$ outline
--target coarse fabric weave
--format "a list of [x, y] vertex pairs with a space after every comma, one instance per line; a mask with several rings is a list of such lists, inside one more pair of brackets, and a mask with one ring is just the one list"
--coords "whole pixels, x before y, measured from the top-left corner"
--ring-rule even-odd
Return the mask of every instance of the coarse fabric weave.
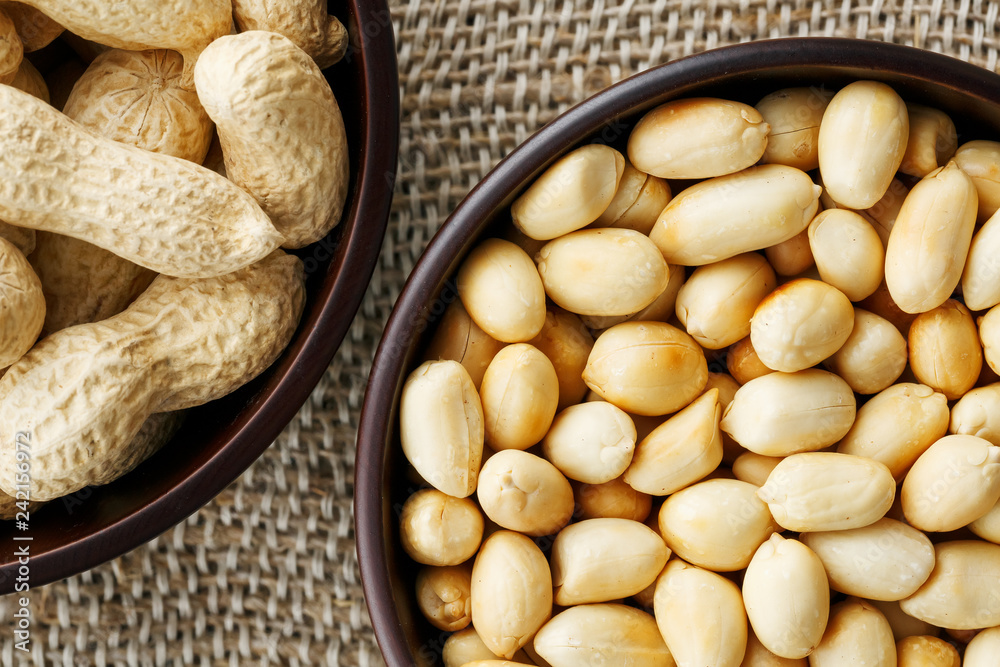
[[598, 0], [589, 4], [564, 0], [397, 0], [390, 5], [397, 44], [402, 107], [399, 170], [388, 233], [371, 285], [343, 345], [306, 405], [259, 461], [202, 510], [151, 543], [81, 575], [31, 591], [32, 653], [25, 658], [13, 650], [13, 599], [0, 599], [0, 665], [382, 665], [364, 604], [353, 535], [352, 500], [356, 429], [367, 375], [384, 324], [407, 275], [431, 236], [469, 189], [503, 156], [563, 110], [621, 79], [659, 63], [726, 44], [784, 36], [835, 36], [890, 41], [945, 53], [993, 70], [997, 65], [999, 3], [979, 0], [888, 1], [666, 0]]

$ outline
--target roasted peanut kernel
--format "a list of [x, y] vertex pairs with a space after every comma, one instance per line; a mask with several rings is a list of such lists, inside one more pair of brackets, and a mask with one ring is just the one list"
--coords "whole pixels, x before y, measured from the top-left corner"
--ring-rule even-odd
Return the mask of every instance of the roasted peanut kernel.
[[779, 533], [775, 533], [757, 549], [744, 575], [742, 594], [749, 621], [761, 644], [771, 652], [783, 658], [796, 659], [807, 657], [820, 643], [827, 624], [830, 607], [829, 600], [830, 594], [826, 574], [821, 561], [811, 550], [799, 541], [782, 537]]
[[541, 351], [526, 342], [508, 345], [496, 354], [484, 374], [480, 391], [482, 405], [485, 443], [494, 450], [515, 449], [523, 450], [539, 442], [548, 430], [556, 413], [558, 401], [558, 377], [552, 363]]
[[909, 123], [909, 133], [905, 152], [899, 168], [900, 172], [921, 178], [943, 165], [954, 156], [957, 148], [957, 131], [953, 122], [949, 116], [940, 110], [917, 104], [907, 104]]
[[1000, 544], [1000, 501], [998, 504], [993, 506], [989, 511], [969, 524], [968, 527], [974, 534], [984, 539], [994, 543]]
[[607, 402], [589, 402], [570, 406], [556, 416], [542, 442], [542, 454], [570, 479], [590, 484], [599, 484], [610, 481], [620, 476], [631, 462], [636, 444], [636, 432], [634, 424], [626, 412]]
[[663, 179], [652, 175], [648, 176], [636, 201], [608, 227], [631, 229], [646, 235], [650, 233], [659, 215], [672, 198], [672, 193], [669, 183]]
[[453, 497], [433, 489], [424, 489], [413, 493], [404, 504], [400, 516], [400, 542], [405, 552], [418, 563], [437, 566], [448, 566], [461, 564], [471, 558], [479, 548], [484, 533], [484, 521], [481, 511], [471, 499]]
[[800, 536], [801, 541], [814, 551], [823, 563], [832, 589], [850, 595], [881, 601], [895, 601], [910, 596], [927, 580], [934, 566], [934, 549], [929, 539], [921, 532], [900, 521], [884, 517], [871, 525], [853, 529], [805, 533]]
[[638, 169], [662, 178], [683, 179], [708, 178], [737, 172], [753, 165], [759, 160], [765, 149], [769, 128], [757, 110], [742, 103], [714, 98], [690, 98], [668, 102], [646, 113], [634, 127], [628, 140], [628, 157]]
[[1000, 253], [1000, 216], [993, 215], [973, 236], [961, 279], [962, 295], [968, 309], [975, 311], [988, 309], [1000, 303], [1000, 264], [995, 260]]
[[[466, 667], [466, 665], [475, 661], [494, 661], [503, 664], [485, 644], [479, 636], [474, 627], [467, 627], [450, 635], [443, 645], [442, 658], [445, 667]], [[513, 655], [521, 664], [529, 665], [531, 661], [522, 649]], [[519, 664], [509, 662], [505, 664]]]
[[963, 171], [971, 177], [978, 195], [977, 222], [984, 223], [1000, 208], [1000, 142], [984, 140], [974, 140], [961, 145], [955, 153], [954, 160]]
[[654, 614], [662, 636], [678, 665], [712, 665], [716, 667], [739, 667], [746, 649], [747, 635], [747, 622], [740, 589], [732, 582], [720, 575], [675, 559], [669, 562], [657, 580], [654, 598]]
[[746, 384], [752, 380], [775, 371], [763, 364], [753, 347], [751, 340], [749, 336], [731, 345], [727, 352], [726, 361], [727, 369], [734, 379], [741, 385]]
[[872, 81], [858, 81], [844, 87], [831, 100], [824, 113], [819, 132], [819, 167], [825, 189], [834, 200], [847, 208], [864, 209], [876, 203], [886, 191], [904, 155], [909, 131], [909, 121], [905, 103], [888, 85]]
[[581, 521], [563, 528], [552, 543], [551, 564], [555, 603], [563, 606], [615, 600], [639, 593], [654, 581], [667, 562], [670, 552], [658, 534], [640, 522], [614, 518], [600, 518]]
[[782, 457], [773, 457], [765, 456], [749, 451], [745, 451], [732, 462], [732, 470], [734, 475], [738, 480], [746, 482], [758, 487], [763, 486], [771, 472], [782, 459]]
[[765, 255], [776, 274], [782, 276], [797, 276], [815, 265], [810, 246], [807, 228], [792, 238], [764, 249]]
[[909, 189], [900, 179], [894, 178], [885, 194], [875, 205], [859, 213], [872, 225], [882, 242], [883, 248], [887, 245], [889, 236]]
[[833, 93], [817, 87], [785, 88], [765, 96], [755, 106], [771, 129], [762, 159], [764, 163], [782, 164], [808, 171], [818, 168], [818, 142], [820, 122]]
[[878, 234], [871, 224], [858, 213], [845, 209], [830, 209], [821, 212], [812, 220], [807, 231], [812, 256], [822, 279], [845, 294], [850, 301], [859, 301], [873, 294], [884, 277], [884, 249]]
[[757, 355], [766, 366], [778, 371], [793, 372], [809, 368], [832, 355], [846, 342], [854, 326], [854, 309], [849, 299], [835, 287], [817, 280], [801, 278], [782, 285], [762, 300], [758, 306], [750, 323], [750, 337]]
[[669, 279], [669, 268], [658, 249], [647, 236], [630, 229], [607, 228], [581, 230], [563, 235], [542, 247], [534, 259], [546, 293], [558, 305], [577, 314], [595, 316], [619, 316], [632, 314], [648, 306], [666, 289]]
[[568, 480], [548, 461], [532, 454], [518, 450], [505, 450], [495, 454], [484, 463], [479, 475], [477, 498], [487, 517], [504, 528], [533, 536], [553, 535], [570, 521], [574, 509], [573, 492]]
[[[922, 635], [906, 637], [896, 642], [897, 667], [961, 667], [961, 660], [956, 648], [942, 639], [931, 636]], [[991, 659], [1000, 649], [997, 645], [991, 653]], [[990, 663], [982, 662], [983, 667]], [[967, 648], [966, 657], [970, 653]], [[967, 662], [967, 665], [976, 664]]]
[[416, 580], [416, 594], [418, 606], [427, 620], [438, 629], [450, 632], [460, 630], [468, 626], [471, 621], [471, 563], [448, 567], [425, 566], [418, 572]]
[[900, 608], [898, 600], [890, 602], [874, 600], [869, 600], [870, 604], [883, 613], [890, 625], [897, 643], [905, 637], [935, 634], [939, 631], [937, 627], [908, 615]]
[[975, 225], [978, 196], [971, 178], [962, 171], [954, 160], [940, 170], [927, 176], [915, 185], [904, 201], [891, 232], [886, 249], [885, 280], [892, 298], [904, 312], [919, 313], [928, 311], [944, 303], [959, 284], [966, 261]]
[[674, 665], [673, 660], [652, 616], [646, 612], [620, 604], [589, 604], [572, 607], [557, 614], [540, 629], [533, 641], [534, 650], [552, 667], [572, 667], [595, 664], [618, 665], [632, 665], [636, 667], [653, 667], [657, 665]]
[[867, 458], [831, 452], [808, 452], [788, 456], [774, 468], [764, 486], [757, 490], [757, 496], [767, 504], [776, 522], [785, 529], [800, 532], [834, 531], [868, 526], [883, 517], [891, 506], [895, 496], [896, 486], [891, 474], [885, 465]]
[[594, 342], [594, 338], [579, 317], [555, 306], [547, 312], [545, 322], [540, 333], [529, 342], [545, 355], [552, 363], [558, 378], [558, 410], [580, 402], [589, 390], [581, 377]]
[[920, 456], [906, 475], [901, 488], [902, 508], [907, 521], [916, 528], [927, 531], [948, 531], [960, 528], [983, 516], [995, 506], [1000, 498], [1000, 448], [978, 437], [966, 435], [948, 435], [935, 442]]
[[721, 419], [721, 428], [746, 449], [765, 456], [784, 456], [795, 453], [822, 449], [839, 441], [850, 429], [856, 415], [856, 402], [853, 392], [844, 380], [829, 372], [817, 369], [808, 369], [794, 373], [772, 373], [750, 381], [741, 387]]
[[875, 394], [886, 389], [902, 375], [907, 363], [907, 341], [890, 321], [860, 308], [854, 308], [854, 328], [844, 345], [824, 362], [824, 366], [841, 377], [859, 394]]
[[748, 633], [748, 637], [747, 646], [743, 661], [740, 667], [808, 667], [808, 659], [804, 657], [795, 659], [784, 658], [776, 655], [763, 646], [751, 629]]
[[649, 175], [637, 169], [626, 160], [624, 164], [623, 171], [613, 198], [607, 207], [595, 221], [589, 224], [593, 227], [610, 227], [637, 201]]
[[621, 477], [601, 484], [572, 483], [578, 519], [607, 518], [620, 518], [643, 522], [649, 516], [652, 505], [652, 496], [636, 491], [621, 479]]
[[674, 317], [677, 294], [685, 281], [685, 274], [684, 267], [668, 265], [669, 280], [666, 287], [649, 306], [635, 313], [625, 316], [584, 316], [580, 318], [583, 323], [598, 334], [615, 325], [628, 321], [653, 321], [666, 322]]
[[461, 302], [456, 300], [449, 305], [437, 327], [425, 355], [425, 360], [441, 360], [448, 359], [457, 361], [465, 367], [478, 391], [487, 367], [499, 350], [503, 348], [506, 344], [489, 336], [471, 319]]
[[750, 320], [761, 300], [776, 287], [776, 276], [764, 257], [756, 253], [746, 253], [724, 260], [697, 268], [680, 288], [676, 301], [676, 315], [688, 332], [701, 346], [710, 349], [721, 349], [740, 340], [750, 333]]
[[793, 237], [806, 228], [818, 209], [820, 189], [804, 171], [782, 165], [763, 165], [695, 184], [677, 194], [664, 209], [650, 235], [669, 263], [694, 266], [712, 263], [746, 252], [775, 245]]
[[935, 566], [929, 578], [917, 592], [900, 602], [900, 607], [906, 614], [937, 626], [960, 630], [970, 630], [1000, 625], [1000, 605], [995, 604], [1000, 597], [1000, 546], [984, 542], [965, 540], [959, 540], [935, 544]]
[[849, 599], [832, 607], [826, 630], [820, 643], [809, 656], [810, 667], [841, 667], [846, 664], [867, 665], [878, 667], [896, 667], [896, 648], [890, 625], [880, 611], [863, 600]]
[[568, 153], [552, 165], [514, 201], [511, 207], [511, 214], [514, 225], [529, 237], [540, 240], [549, 240], [584, 227], [597, 220], [613, 201], [625, 168], [625, 158], [615, 149], [599, 144], [590, 144]]
[[973, 388], [980, 374], [983, 358], [976, 326], [968, 309], [958, 301], [950, 299], [936, 308], [918, 315], [911, 325], [908, 336], [909, 362], [915, 377], [922, 383], [942, 392], [950, 400], [957, 399]]
[[995, 306], [977, 320], [980, 341], [983, 349], [983, 355], [990, 368], [996, 373], [1000, 367], [1000, 307]]
[[[1000, 654], [1000, 628], [994, 627], [979, 632], [967, 645], [964, 656], [964, 667], [988, 667], [994, 663], [998, 654]], [[957, 667], [957, 660], [954, 665]]]

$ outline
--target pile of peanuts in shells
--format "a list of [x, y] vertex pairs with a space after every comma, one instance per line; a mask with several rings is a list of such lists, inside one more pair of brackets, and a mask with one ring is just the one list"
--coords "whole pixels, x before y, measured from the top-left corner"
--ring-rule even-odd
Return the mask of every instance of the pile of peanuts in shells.
[[292, 252], [322, 239], [338, 224], [348, 192], [347, 136], [338, 104], [322, 70], [342, 58], [348, 43], [344, 26], [317, 3], [297, 0], [73, 0], [0, 1], [0, 370], [0, 518], [24, 520], [41, 504], [89, 486], [109, 483], [145, 460], [177, 432], [186, 409], [219, 399], [257, 376], [276, 360], [293, 336], [306, 303], [304, 262]]
[[840, 89], [790, 88], [770, 92], [754, 106], [712, 97], [674, 100], [645, 113], [628, 135], [626, 155], [604, 144], [583, 145], [556, 160], [512, 203], [510, 224], [469, 251], [454, 278], [459, 299], [449, 305], [401, 391], [400, 441], [413, 491], [398, 514], [401, 546], [416, 564], [415, 599], [427, 621], [442, 632], [445, 667], [501, 665], [739, 667], [810, 666], [988, 667], [1000, 662], [1000, 213], [1000, 142], [975, 139], [959, 145], [954, 121], [940, 110], [907, 102], [883, 82], [857, 81]]

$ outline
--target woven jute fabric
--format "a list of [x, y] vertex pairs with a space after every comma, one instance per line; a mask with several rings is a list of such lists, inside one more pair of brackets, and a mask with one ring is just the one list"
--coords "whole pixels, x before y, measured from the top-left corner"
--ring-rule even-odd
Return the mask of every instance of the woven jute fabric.
[[[32, 651], [26, 658], [14, 650], [12, 629], [0, 634], [0, 664], [127, 665], [382, 665], [363, 599], [353, 533], [352, 500], [356, 432], [366, 379], [384, 323], [410, 269], [437, 228], [469, 189], [500, 159], [558, 113], [620, 79], [675, 58], [732, 43], [784, 36], [836, 36], [889, 41], [942, 52], [990, 69], [997, 68], [999, 3], [979, 0], [884, 1], [830, 0], [598, 0], [588, 3], [559, 0], [397, 0], [390, 6], [397, 43], [402, 107], [399, 169], [388, 232], [369, 290], [345, 340], [307, 404], [260, 460], [205, 508], [149, 544], [83, 574], [31, 591]], [[12, 627], [13, 599], [0, 599], [0, 627]]]

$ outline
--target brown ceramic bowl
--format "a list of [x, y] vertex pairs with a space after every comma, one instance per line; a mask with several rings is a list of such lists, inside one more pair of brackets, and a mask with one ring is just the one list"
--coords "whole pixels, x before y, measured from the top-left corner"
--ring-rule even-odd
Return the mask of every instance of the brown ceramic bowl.
[[[31, 514], [27, 531], [17, 531], [12, 521], [0, 523], [0, 594], [14, 591], [19, 565], [15, 552], [18, 546], [30, 545], [30, 585], [34, 587], [76, 574], [115, 557], [159, 535], [210, 501], [261, 455], [298, 411], [318, 382], [343, 339], [362, 300], [383, 243], [396, 170], [399, 103], [394, 40], [389, 11], [384, 0], [334, 0], [329, 8], [347, 27], [352, 41], [346, 59], [325, 71], [344, 116], [349, 141], [351, 185], [342, 221], [326, 239], [296, 252], [302, 258], [307, 274], [307, 302], [302, 320], [289, 347], [269, 369], [250, 384], [223, 399], [190, 411], [180, 432], [147, 462], [112, 484], [87, 489], [49, 503]], [[14, 536], [29, 536], [31, 541], [13, 541]]]
[[959, 141], [1000, 138], [1000, 76], [954, 59], [915, 49], [869, 41], [813, 38], [756, 42], [713, 50], [646, 71], [614, 86], [561, 115], [503, 160], [465, 199], [439, 231], [412, 272], [388, 322], [370, 376], [360, 424], [357, 457], [355, 499], [358, 550], [368, 608], [384, 658], [392, 666], [440, 664], [440, 649], [447, 636], [423, 620], [415, 603], [414, 586], [416, 566], [403, 554], [398, 540], [397, 512], [413, 488], [404, 475], [404, 459], [399, 446], [397, 414], [400, 391], [408, 372], [419, 363], [421, 351], [446, 305], [457, 297], [452, 276], [473, 244], [509, 219], [508, 208], [515, 197], [557, 157], [580, 145], [597, 141], [622, 149], [632, 124], [648, 109], [674, 98], [711, 95], [755, 104], [765, 94], [786, 86], [823, 86], [834, 89], [856, 79], [877, 79], [892, 85], [906, 99], [940, 108], [953, 116], [959, 131]]

